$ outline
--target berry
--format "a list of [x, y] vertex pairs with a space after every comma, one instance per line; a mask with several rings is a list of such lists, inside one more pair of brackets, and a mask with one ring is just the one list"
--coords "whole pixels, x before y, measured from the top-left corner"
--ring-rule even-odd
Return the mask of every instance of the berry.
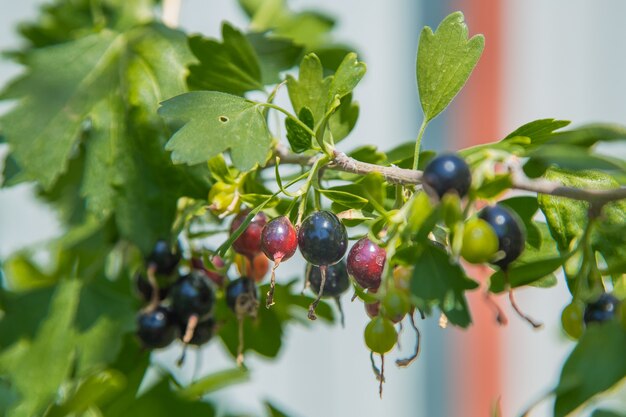
[[372, 319], [365, 328], [364, 335], [366, 345], [374, 353], [384, 354], [390, 351], [395, 345], [397, 341], [397, 333], [392, 322], [385, 318], [378, 316]]
[[251, 304], [255, 304], [254, 310], [256, 310], [256, 301], [258, 297], [256, 285], [252, 279], [245, 277], [241, 277], [231, 282], [226, 289], [226, 303], [231, 310], [237, 314], [246, 313], [251, 312], [248, 308]]
[[262, 231], [261, 238], [261, 247], [266, 256], [274, 262], [279, 263], [292, 257], [298, 246], [298, 242], [297, 233], [290, 220], [285, 215], [272, 220], [266, 224]]
[[[221, 287], [223, 284], [225, 278], [223, 274], [217, 271], [207, 268], [201, 258], [194, 257], [191, 260], [192, 267], [197, 270], [202, 271], [212, 282]], [[225, 262], [219, 255], [215, 255], [211, 260], [212, 266], [216, 269], [221, 270], [225, 266]]]
[[495, 233], [498, 239], [498, 250], [504, 253], [503, 258], [493, 262], [494, 264], [499, 266], [504, 269], [512, 262], [520, 256], [524, 249], [525, 237], [521, 222], [516, 214], [509, 209], [501, 205], [486, 206], [480, 213], [479, 218], [485, 220], [491, 227]]
[[407, 294], [401, 291], [391, 288], [387, 290], [387, 291], [381, 303], [382, 309], [384, 316], [396, 323], [400, 322], [410, 310], [411, 306]]
[[461, 197], [465, 196], [469, 190], [471, 183], [471, 174], [467, 163], [461, 158], [453, 154], [446, 154], [435, 157], [431, 160], [426, 167], [423, 174], [423, 184], [425, 188], [431, 190], [440, 198], [449, 192], [454, 192]]
[[155, 273], [161, 275], [170, 275], [174, 270], [181, 259], [180, 248], [178, 244], [173, 252], [168, 242], [164, 240], [158, 240], [156, 243], [152, 251], [146, 260], [147, 265], [155, 267]]
[[573, 301], [572, 303], [565, 307], [561, 315], [561, 321], [563, 329], [567, 335], [577, 340], [581, 337], [584, 329], [583, 322], [583, 305], [579, 302]]
[[207, 315], [211, 310], [213, 306], [215, 298], [213, 290], [204, 274], [198, 271], [194, 271], [180, 279], [174, 284], [171, 290], [172, 309], [182, 323], [186, 323], [193, 314], [199, 318]]
[[[346, 262], [342, 260], [334, 265], [327, 267], [326, 274], [326, 280], [322, 294], [322, 296], [329, 297], [338, 297], [350, 287], [350, 282], [348, 276]], [[317, 294], [320, 292], [321, 280], [321, 271], [319, 267], [307, 263], [305, 273], [312, 290]]]
[[138, 329], [137, 334], [142, 344], [147, 348], [162, 348], [167, 346], [177, 337], [178, 331], [177, 324], [171, 311], [163, 306], [159, 306], [155, 310], [140, 313], [137, 318]]
[[246, 256], [237, 256], [235, 261], [237, 265], [239, 271], [241, 275], [246, 276], [253, 279], [257, 283], [262, 282], [269, 270], [269, 260], [263, 253], [259, 253], [252, 259], [252, 263]]
[[316, 266], [330, 266], [340, 261], [346, 253], [348, 244], [348, 238], [346, 228], [336, 215], [328, 211], [317, 211], [308, 216], [302, 223], [298, 232], [298, 242], [300, 250], [304, 258], [310, 263]]
[[[208, 342], [212, 337], [214, 333], [215, 327], [215, 322], [213, 318], [208, 318], [207, 320], [199, 322], [195, 328], [191, 339], [187, 344], [198, 346], [200, 346]], [[187, 323], [180, 323], [180, 334], [183, 335], [185, 334]]]
[[348, 272], [363, 289], [376, 289], [380, 286], [382, 274], [386, 259], [386, 251], [370, 240], [366, 236], [358, 241], [351, 249], [348, 255], [347, 262]]
[[[267, 218], [265, 214], [259, 211], [253, 218], [246, 228], [241, 234], [233, 243], [233, 248], [235, 252], [242, 254], [251, 258], [261, 252], [261, 234], [263, 229], [267, 222]], [[243, 210], [233, 220], [231, 224], [230, 231], [231, 234], [237, 230], [244, 221], [250, 212], [250, 210]]]
[[620, 301], [612, 295], [604, 292], [598, 299], [586, 305], [583, 319], [585, 324], [606, 322], [614, 318], [617, 310], [620, 304]]
[[461, 252], [461, 256], [468, 262], [477, 264], [486, 262], [493, 258], [498, 249], [499, 244], [497, 235], [492, 227], [483, 219], [476, 218], [467, 221], [464, 228]]
[[[146, 276], [141, 273], [137, 273], [134, 278], [135, 289], [140, 298], [146, 302], [151, 301], [152, 297], [152, 286], [146, 277]], [[158, 277], [157, 281], [159, 285], [159, 300], [165, 299], [168, 295], [171, 285], [169, 282], [163, 280]]]

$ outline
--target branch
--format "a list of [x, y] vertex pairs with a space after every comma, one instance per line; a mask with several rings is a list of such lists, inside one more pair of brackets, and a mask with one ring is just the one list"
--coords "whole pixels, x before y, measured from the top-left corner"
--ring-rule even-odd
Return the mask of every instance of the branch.
[[620, 200], [626, 198], [626, 187], [622, 187], [611, 189], [598, 190], [596, 189], [584, 189], [573, 187], [565, 186], [559, 183], [543, 179], [529, 179], [524, 173], [520, 165], [512, 165], [510, 168], [512, 184], [512, 188], [520, 190], [530, 191], [536, 193], [556, 196], [585, 201], [602, 205], [612, 201]]
[[[626, 199], [626, 187], [601, 190], [587, 189], [565, 186], [557, 182], [541, 179], [530, 179], [526, 177], [519, 165], [513, 165], [509, 168], [511, 173], [512, 189], [523, 190], [536, 193], [562, 197], [594, 203], [601, 206], [609, 202]], [[390, 184], [409, 185], [421, 185], [423, 171], [400, 168], [395, 166], [383, 166], [359, 161], [346, 155], [341, 151], [333, 150], [333, 159], [325, 168], [362, 175], [375, 172], [380, 173]], [[313, 164], [316, 158], [312, 156], [291, 153], [285, 145], [278, 145], [276, 149], [276, 155], [280, 157], [280, 163], [308, 166]], [[272, 158], [268, 164], [274, 163]]]

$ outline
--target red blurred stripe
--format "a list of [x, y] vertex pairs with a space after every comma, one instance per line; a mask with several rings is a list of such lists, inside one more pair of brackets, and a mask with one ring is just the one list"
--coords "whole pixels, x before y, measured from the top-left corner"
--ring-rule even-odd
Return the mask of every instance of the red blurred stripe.
[[[484, 33], [486, 40], [485, 51], [468, 83], [459, 97], [456, 113], [451, 117], [454, 121], [453, 137], [458, 139], [454, 146], [464, 147], [492, 141], [501, 137], [501, 119], [503, 103], [501, 99], [502, 63], [501, 43], [503, 25], [502, 21], [504, 2], [496, 0], [455, 1], [456, 9], [463, 11], [472, 35], [478, 33]], [[474, 323], [469, 330], [457, 333], [451, 359], [453, 366], [451, 370], [454, 374], [453, 391], [449, 397], [454, 400], [452, 416], [463, 417], [486, 417], [491, 415], [492, 406], [504, 392], [500, 369], [501, 348], [500, 329], [495, 322], [494, 312], [485, 302], [481, 291], [473, 293], [469, 298]], [[473, 268], [467, 272], [483, 283], [487, 275], [485, 269]]]

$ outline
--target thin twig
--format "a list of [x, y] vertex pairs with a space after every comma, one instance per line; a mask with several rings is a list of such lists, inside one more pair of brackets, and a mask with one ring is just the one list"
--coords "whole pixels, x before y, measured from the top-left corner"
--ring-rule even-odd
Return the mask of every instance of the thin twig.
[[[596, 189], [587, 189], [565, 186], [557, 182], [544, 179], [531, 179], [526, 176], [518, 163], [509, 167], [511, 173], [512, 189], [523, 190], [538, 193], [591, 202], [601, 206], [609, 202], [626, 199], [626, 187], [622, 186], [617, 188], [600, 190]], [[363, 162], [350, 157], [341, 151], [333, 150], [333, 158], [325, 168], [340, 171], [363, 175], [371, 173], [380, 173], [389, 184], [412, 185], [420, 185], [422, 180], [422, 171], [401, 168], [394, 166], [384, 166]], [[276, 154], [281, 158], [281, 164], [295, 164], [304, 166], [313, 165], [315, 157], [290, 153], [286, 148], [281, 146], [276, 149]]]

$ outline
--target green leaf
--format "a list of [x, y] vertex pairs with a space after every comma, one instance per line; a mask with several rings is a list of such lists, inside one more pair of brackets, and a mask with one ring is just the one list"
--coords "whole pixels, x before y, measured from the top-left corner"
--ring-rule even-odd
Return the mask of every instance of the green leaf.
[[360, 209], [361, 208], [368, 204], [368, 200], [363, 197], [349, 192], [332, 189], [319, 189], [320, 193], [332, 201], [340, 204], [348, 208]]
[[[290, 118], [285, 118], [286, 135], [291, 147], [292, 151], [296, 153], [301, 153], [311, 149], [312, 141], [311, 135], [301, 126], [297, 122]], [[307, 107], [302, 107], [299, 112], [298, 117], [301, 122], [302, 122], [312, 130], [314, 126], [314, 121], [312, 111]]]
[[588, 326], [578, 344], [566, 361], [562, 369], [559, 383], [556, 389], [556, 400], [554, 406], [554, 417], [565, 417], [595, 395], [608, 389], [615, 385], [626, 377], [626, 355], [624, 355], [624, 346], [626, 346], [626, 332], [617, 321], [600, 324], [593, 324]]
[[304, 49], [302, 46], [294, 44], [290, 39], [286, 38], [271, 36], [266, 33], [249, 33], [246, 36], [254, 49], [260, 61], [262, 83], [266, 85], [279, 83], [281, 81], [280, 72], [285, 71], [295, 66], [301, 56]]
[[260, 105], [242, 98], [225, 93], [204, 91], [187, 93], [165, 101], [158, 113], [170, 120], [182, 122], [183, 126], [174, 134], [166, 145], [166, 149], [172, 151], [172, 160], [176, 163], [197, 164], [206, 161], [224, 151], [229, 149], [234, 166], [243, 171], [249, 170], [257, 165], [264, 165], [268, 158], [271, 144], [271, 137]]
[[505, 140], [517, 137], [528, 137], [531, 141], [531, 143], [542, 143], [547, 141], [553, 137], [555, 131], [569, 125], [570, 121], [551, 119], [540, 119], [528, 123], [520, 127], [505, 137]]
[[36, 288], [45, 287], [52, 285], [57, 281], [56, 277], [50, 275], [41, 270], [39, 266], [34, 263], [28, 253], [24, 252], [15, 254], [4, 262], [3, 266], [4, 280], [5, 285], [16, 291], [31, 290]]
[[263, 90], [261, 67], [256, 53], [252, 45], [247, 37], [228, 23], [224, 23], [222, 27], [223, 42], [207, 39], [199, 35], [189, 37], [189, 47], [200, 63], [189, 66], [189, 72], [188, 83], [191, 89], [202, 90], [219, 91], [236, 95], [243, 95], [246, 91]]
[[352, 131], [356, 124], [360, 111], [358, 103], [352, 101], [352, 92], [343, 98], [339, 106], [331, 116], [329, 120], [329, 126], [332, 133], [333, 141], [336, 143], [343, 139]]
[[435, 304], [445, 313], [451, 323], [466, 328], [471, 322], [470, 314], [465, 296], [465, 291], [476, 288], [477, 283], [467, 278], [461, 267], [457, 264], [452, 264], [447, 253], [434, 245], [424, 244], [415, 261], [413, 276], [411, 282], [411, 293], [428, 306]]
[[358, 62], [356, 52], [347, 54], [335, 73], [329, 88], [329, 96], [328, 101], [329, 103], [336, 98], [340, 99], [349, 94], [356, 86], [366, 73], [366, 65], [362, 62]]
[[534, 177], [538, 174], [542, 174], [547, 168], [554, 165], [562, 169], [575, 170], [605, 170], [609, 171], [616, 170], [626, 171], [626, 164], [622, 159], [596, 154], [587, 149], [564, 144], [545, 144], [528, 153], [529, 160], [523, 168], [529, 175]]
[[180, 391], [180, 395], [189, 399], [200, 399], [206, 395], [228, 386], [244, 382], [249, 380], [249, 372], [244, 368], [234, 368], [210, 374], [198, 380], [187, 386]]
[[478, 61], [484, 48], [484, 39], [483, 35], [477, 35], [468, 40], [468, 31], [462, 12], [455, 12], [444, 18], [434, 34], [430, 27], [425, 27], [421, 32], [418, 49], [416, 68], [417, 81], [422, 108], [427, 121], [431, 120], [444, 110], [465, 84]]
[[[23, 58], [30, 71], [26, 75], [9, 85], [0, 97], [0, 99], [22, 99], [13, 109], [0, 118], [6, 136], [18, 164], [31, 177], [40, 182], [45, 189], [49, 189], [64, 170], [80, 136], [84, 120], [103, 97], [109, 94], [112, 85], [117, 85], [117, 63], [124, 46], [124, 38], [108, 31], [103, 32], [75, 41], [34, 51]], [[37, 114], [36, 119], [31, 116]]]
[[56, 290], [50, 305], [50, 309], [46, 318], [42, 323], [32, 343], [22, 340], [0, 354], [0, 370], [10, 374], [13, 386], [21, 397], [8, 414], [11, 417], [28, 417], [39, 414], [46, 405], [54, 398], [58, 389], [70, 372], [74, 354], [74, 331], [71, 326], [77, 310], [81, 285], [80, 281], [70, 280], [60, 284]]
[[609, 410], [603, 409], [596, 409], [591, 416], [592, 417], [626, 417], [626, 414], [621, 413], [618, 411]]
[[[516, 263], [508, 269], [508, 277], [511, 288], [515, 288], [527, 285], [531, 285], [536, 282], [541, 280], [555, 271], [566, 261], [565, 257], [558, 257], [546, 258], [525, 263]], [[499, 270], [490, 277], [490, 281], [489, 292], [498, 293], [505, 291], [505, 278], [503, 270]]]
[[316, 123], [322, 119], [326, 110], [332, 77], [328, 77], [324, 78], [322, 65], [318, 57], [314, 54], [308, 54], [303, 59], [300, 65], [298, 80], [290, 75], [287, 76], [287, 84], [290, 100], [296, 113], [299, 114], [303, 107], [307, 107], [312, 113]]
[[607, 142], [626, 139], [626, 127], [620, 125], [603, 123], [585, 125], [575, 129], [553, 133], [549, 139], [549, 143], [573, 145], [583, 147], [588, 147], [592, 146], [598, 142]]

